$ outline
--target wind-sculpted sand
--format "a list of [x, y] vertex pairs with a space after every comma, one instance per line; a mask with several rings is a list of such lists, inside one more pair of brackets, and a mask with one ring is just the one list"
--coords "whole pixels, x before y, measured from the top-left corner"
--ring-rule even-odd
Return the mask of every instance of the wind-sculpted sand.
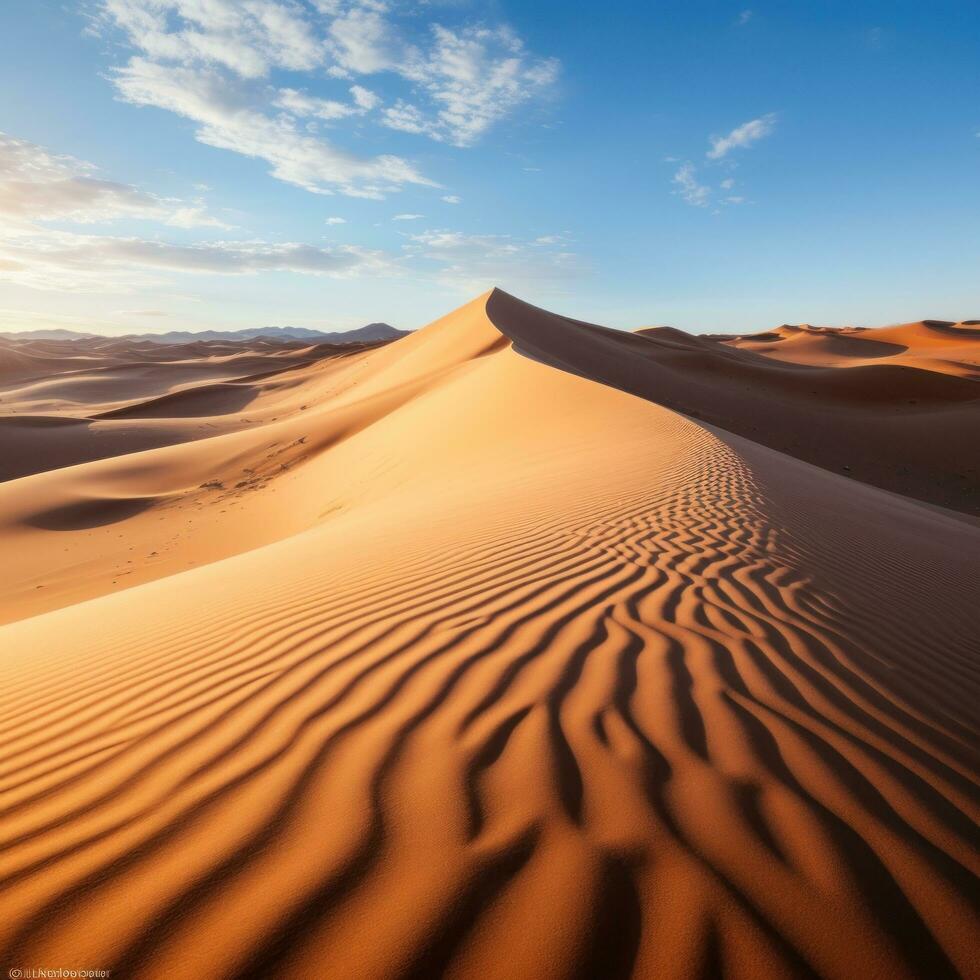
[[[3, 546], [24, 557], [3, 597], [11, 622], [0, 628], [2, 844], [0, 848], [0, 941], [4, 967], [108, 968], [116, 978], [253, 977], [947, 977], [976, 975], [977, 758], [980, 525], [973, 517], [872, 486], [658, 405], [657, 378], [680, 372], [628, 354], [643, 337], [595, 348], [601, 329], [554, 317], [495, 291], [395, 344], [301, 367], [287, 386], [257, 395], [252, 426], [28, 476], [0, 485]], [[139, 584], [110, 578], [132, 546]], [[49, 592], [36, 614], [24, 596]], [[705, 381], [694, 364], [690, 392]]]

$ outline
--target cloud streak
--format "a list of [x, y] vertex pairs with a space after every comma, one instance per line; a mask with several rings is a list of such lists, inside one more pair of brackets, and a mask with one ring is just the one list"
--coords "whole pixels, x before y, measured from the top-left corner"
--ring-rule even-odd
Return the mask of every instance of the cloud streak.
[[773, 112], [744, 123], [734, 129], [725, 136], [710, 138], [711, 148], [706, 155], [709, 159], [716, 160], [722, 159], [732, 150], [738, 148], [746, 148], [772, 133], [776, 123], [776, 116]]
[[[466, 233], [452, 230], [428, 230], [402, 237], [407, 244], [394, 254], [353, 244], [313, 245], [301, 242], [272, 242], [256, 239], [177, 242], [140, 234], [89, 231], [89, 225], [139, 219], [155, 222], [160, 228], [207, 228], [220, 223], [209, 217], [202, 203], [160, 197], [130, 185], [96, 177], [94, 166], [6, 134], [0, 134], [0, 216], [6, 220], [5, 234], [0, 239], [0, 280], [45, 291], [130, 294], [167, 285], [175, 275], [244, 276], [284, 273], [340, 278], [413, 276], [480, 290], [498, 281], [519, 284], [563, 281], [581, 274], [581, 264], [562, 235], [543, 235], [528, 241], [504, 235]], [[419, 222], [424, 215], [406, 212], [392, 215], [395, 222]], [[324, 217], [327, 227], [346, 224], [344, 217]], [[452, 204], [460, 199], [445, 194]], [[194, 99], [193, 90], [183, 96]]]
[[675, 192], [688, 204], [698, 207], [707, 207], [710, 202], [711, 190], [708, 186], [701, 184], [696, 177], [696, 169], [692, 163], [684, 163], [673, 175], [672, 182], [677, 188]]
[[0, 132], [0, 212], [7, 220], [20, 222], [65, 220], [77, 223], [99, 223], [127, 217], [155, 221], [181, 228], [215, 227], [224, 228], [230, 227], [207, 213], [203, 204], [158, 197], [128, 185], [99, 177], [93, 165], [66, 155], [56, 155], [33, 143]]
[[172, 229], [229, 228], [208, 214], [202, 203], [160, 197], [124, 183], [98, 178], [95, 166], [66, 155], [57, 155], [33, 143], [0, 132], [0, 216], [6, 221], [5, 233], [0, 242], [0, 279], [42, 289], [124, 293], [150, 281], [146, 274], [166, 272], [229, 275], [244, 275], [268, 272], [290, 272], [341, 277], [379, 271], [392, 263], [379, 252], [348, 245], [326, 248], [297, 243], [269, 243], [261, 241], [226, 241], [180, 244], [144, 237], [83, 233], [50, 227], [53, 221], [87, 226], [141, 218]]
[[426, 135], [433, 139], [464, 147], [472, 145], [494, 124], [519, 105], [549, 89], [557, 78], [560, 66], [556, 58], [540, 59], [528, 55], [520, 38], [507, 28], [471, 27], [456, 31], [434, 24], [432, 28], [433, 45], [425, 55], [413, 54], [396, 70], [427, 95], [437, 109], [429, 115], [411, 102], [401, 100], [383, 113], [383, 122], [391, 128]]
[[165, 66], [136, 57], [112, 76], [122, 99], [135, 104], [166, 109], [200, 124], [195, 137], [202, 143], [268, 162], [274, 177], [315, 193], [328, 194], [336, 191], [349, 196], [379, 199], [407, 183], [436, 186], [403, 159], [389, 154], [365, 159], [339, 149], [324, 140], [301, 131], [290, 116], [271, 117], [251, 107], [238, 85], [211, 69]]
[[102, 236], [50, 231], [40, 234], [26, 234], [0, 242], [0, 278], [44, 290], [77, 290], [93, 292], [128, 292], [160, 282], [151, 274], [168, 273], [247, 275], [271, 272], [291, 272], [342, 278], [389, 270], [392, 261], [382, 253], [348, 245], [327, 248], [298, 243], [282, 243], [221, 241], [186, 245], [132, 237]]

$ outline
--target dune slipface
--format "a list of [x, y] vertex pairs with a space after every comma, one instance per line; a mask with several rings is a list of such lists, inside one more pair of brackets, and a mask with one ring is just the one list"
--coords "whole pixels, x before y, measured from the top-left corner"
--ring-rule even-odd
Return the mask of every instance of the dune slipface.
[[[980, 526], [973, 517], [891, 492], [657, 404], [657, 380], [692, 372], [691, 392], [706, 384], [703, 356], [670, 336], [604, 342], [601, 329], [554, 317], [496, 291], [390, 346], [299, 367], [284, 384], [264, 385], [245, 411], [258, 423], [35, 474], [0, 485], [0, 541], [23, 558], [3, 596], [11, 622], [0, 628], [3, 836], [0, 854], [0, 941], [5, 965], [112, 969], [114, 977], [706, 977], [952, 977], [976, 970], [978, 645]], [[218, 411], [227, 382], [209, 376], [206, 398], [147, 397], [146, 426], [169, 426], [196, 404]], [[116, 576], [133, 562], [132, 587]]]

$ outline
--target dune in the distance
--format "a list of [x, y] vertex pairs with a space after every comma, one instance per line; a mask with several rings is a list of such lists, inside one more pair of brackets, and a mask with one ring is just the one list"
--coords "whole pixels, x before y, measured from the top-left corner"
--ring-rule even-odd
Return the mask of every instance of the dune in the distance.
[[[120, 434], [119, 451], [0, 483], [0, 546], [9, 557], [0, 631], [0, 942], [4, 965], [111, 969], [113, 977], [799, 977], [956, 977], [974, 972], [977, 946], [977, 733], [980, 533], [969, 496], [940, 477], [973, 462], [961, 453], [977, 423], [977, 381], [923, 366], [875, 368], [780, 363], [764, 354], [665, 330], [629, 336], [554, 316], [495, 290], [397, 343], [304, 362], [252, 382], [228, 373], [73, 415], [61, 425], [192, 426], [215, 425], [214, 432], [147, 447]], [[905, 422], [914, 473], [908, 494], [891, 476]], [[835, 465], [835, 439], [864, 461]], [[791, 419], [805, 445], [784, 445]], [[912, 445], [929, 426], [931, 447]]]
[[58, 468], [210, 436], [255, 422], [254, 402], [267, 391], [291, 387], [297, 375], [321, 360], [351, 356], [377, 345], [358, 343], [340, 345], [255, 341], [243, 343], [199, 342], [172, 346], [129, 340], [86, 339], [71, 341], [43, 341], [0, 336], [0, 482]]

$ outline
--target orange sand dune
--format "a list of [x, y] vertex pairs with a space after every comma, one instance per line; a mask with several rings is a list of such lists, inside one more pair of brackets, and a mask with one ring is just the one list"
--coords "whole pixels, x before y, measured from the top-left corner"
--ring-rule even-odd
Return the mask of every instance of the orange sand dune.
[[[709, 393], [719, 377], [699, 340], [629, 337], [552, 316], [495, 291], [394, 345], [297, 371], [295, 386], [270, 393], [259, 425], [0, 484], [0, 541], [21, 562], [44, 548], [51, 610], [0, 627], [2, 838], [0, 842], [0, 942], [4, 965], [110, 969], [114, 977], [752, 977], [953, 977], [975, 970], [978, 806], [976, 755], [979, 523], [849, 478], [654, 403], [663, 386], [665, 400]], [[168, 563], [119, 592], [106, 576], [132, 546], [135, 577], [158, 559]], [[12, 616], [27, 616], [20, 569], [2, 598]]]
[[[379, 345], [323, 345], [202, 342], [180, 345], [98, 339], [64, 342], [0, 340], [0, 482], [50, 470], [205, 437], [251, 425], [269, 418], [262, 413], [267, 393], [296, 387], [304, 372], [322, 360], [352, 357]], [[38, 356], [53, 350], [54, 356]]]
[[872, 329], [850, 328], [822, 328], [785, 325], [771, 332], [728, 339], [723, 342], [739, 349], [753, 351], [781, 361], [824, 367], [853, 367], [874, 363], [905, 366], [980, 381], [980, 328], [973, 321], [959, 324], [942, 321], [921, 321], [890, 327]]
[[[560, 349], [553, 363], [597, 378], [796, 457], [884, 489], [978, 517], [980, 509], [980, 375], [975, 371], [938, 370], [928, 345], [912, 347], [912, 332], [855, 331], [842, 339], [833, 332], [817, 331], [815, 341], [808, 330], [789, 326], [762, 336], [770, 339], [761, 343], [694, 337], [666, 328], [647, 329], [632, 335], [576, 323], [584, 342], [573, 350]], [[914, 326], [925, 336], [952, 336], [957, 356], [980, 364], [980, 341], [975, 327], [951, 325], [930, 327], [928, 322]], [[793, 337], [803, 337], [810, 355], [778, 357], [769, 349], [796, 343]], [[840, 353], [840, 345], [865, 344], [873, 355], [859, 360]], [[549, 314], [549, 339], [554, 343], [570, 321]], [[907, 354], [886, 356], [897, 335], [908, 339]]]

